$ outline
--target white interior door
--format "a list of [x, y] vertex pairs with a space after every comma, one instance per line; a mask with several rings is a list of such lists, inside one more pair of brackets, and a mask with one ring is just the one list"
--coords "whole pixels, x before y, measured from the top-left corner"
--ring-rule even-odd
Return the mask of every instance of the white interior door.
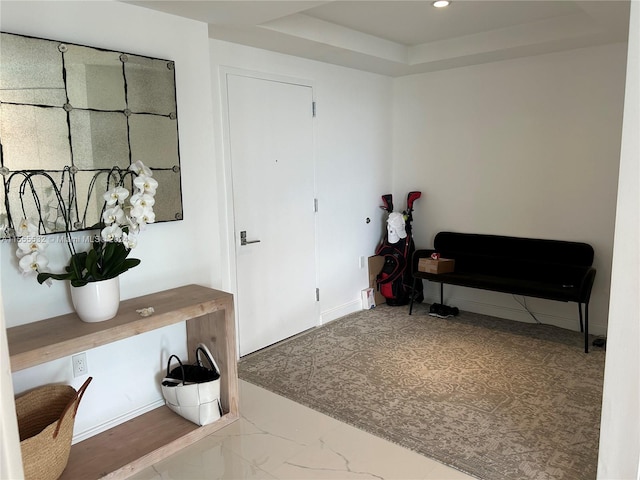
[[230, 149], [233, 183], [234, 215], [237, 286], [238, 333], [240, 356], [245, 355], [317, 325], [314, 189], [312, 87], [231, 74], [227, 79]]

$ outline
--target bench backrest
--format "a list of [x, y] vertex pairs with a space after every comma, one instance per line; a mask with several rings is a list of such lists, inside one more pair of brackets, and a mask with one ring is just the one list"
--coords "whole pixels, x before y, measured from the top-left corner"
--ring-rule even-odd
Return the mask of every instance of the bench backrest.
[[512, 237], [494, 235], [439, 232], [434, 239], [434, 248], [443, 258], [456, 258], [456, 271], [463, 271], [518, 277], [538, 278], [555, 277], [560, 281], [570, 281], [575, 275], [581, 275], [584, 270], [592, 265], [594, 256], [593, 248], [586, 243], [554, 240]]

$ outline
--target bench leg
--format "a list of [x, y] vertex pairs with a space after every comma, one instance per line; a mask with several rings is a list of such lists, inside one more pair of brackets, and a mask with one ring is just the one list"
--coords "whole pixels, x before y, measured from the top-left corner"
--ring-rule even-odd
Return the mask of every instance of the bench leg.
[[415, 290], [417, 278], [414, 276], [413, 278], [410, 303], [409, 315], [413, 314], [412, 313], [413, 306], [414, 302]]
[[589, 353], [588, 336], [588, 328], [589, 310], [588, 303], [585, 303], [585, 326], [584, 330], [585, 340], [585, 353]]
[[583, 326], [583, 322], [582, 303], [579, 302], [578, 305], [579, 310], [580, 322], [581, 332], [584, 332], [584, 349], [585, 353], [589, 353], [588, 336], [588, 303], [585, 303], [584, 322], [584, 329]]
[[444, 305], [443, 296], [443, 285], [444, 285], [441, 281], [440, 286], [440, 304], [443, 305]]
[[580, 332], [584, 332], [583, 323], [582, 305], [579, 301], [578, 303], [579, 314], [580, 328]]

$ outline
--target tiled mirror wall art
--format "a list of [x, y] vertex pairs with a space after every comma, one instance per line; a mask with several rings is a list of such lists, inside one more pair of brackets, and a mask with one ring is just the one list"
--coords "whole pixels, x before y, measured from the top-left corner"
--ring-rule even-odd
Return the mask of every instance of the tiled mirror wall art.
[[0, 222], [3, 236], [10, 236], [13, 226], [23, 218], [38, 218], [40, 234], [89, 229], [99, 223], [104, 200], [103, 195], [134, 162], [141, 161], [150, 168], [159, 184], [154, 207], [157, 221], [181, 220], [183, 215], [174, 62], [167, 60], [3, 32], [0, 36], [0, 169], [5, 192], [0, 199]]

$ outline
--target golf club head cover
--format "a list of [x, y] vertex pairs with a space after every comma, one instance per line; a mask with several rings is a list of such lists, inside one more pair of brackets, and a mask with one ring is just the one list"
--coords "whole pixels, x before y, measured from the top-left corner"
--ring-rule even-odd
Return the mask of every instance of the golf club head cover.
[[382, 195], [382, 200], [384, 204], [381, 208], [382, 208], [388, 212], [388, 213], [392, 213], [393, 211], [393, 207], [392, 194], [384, 194], [386, 195]]
[[407, 200], [407, 207], [410, 212], [413, 208], [413, 203], [422, 196], [420, 191], [413, 191], [408, 193]]

